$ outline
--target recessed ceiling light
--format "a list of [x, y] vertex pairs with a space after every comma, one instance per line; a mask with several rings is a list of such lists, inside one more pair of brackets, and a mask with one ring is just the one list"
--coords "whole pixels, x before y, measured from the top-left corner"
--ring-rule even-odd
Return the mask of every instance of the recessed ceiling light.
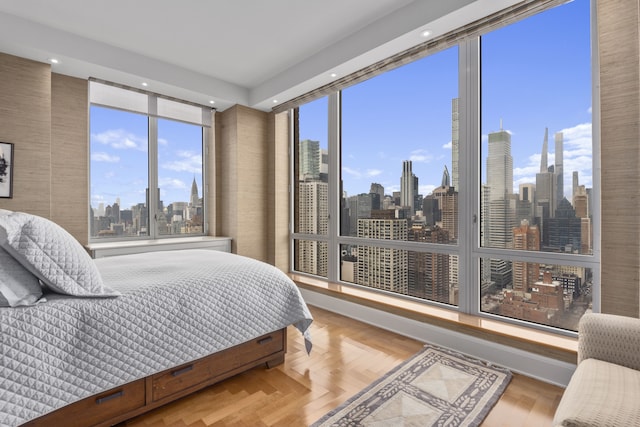
[[50, 63], [55, 64], [59, 64], [60, 61], [58, 59], [54, 58], [50, 58], [49, 61]]
[[422, 37], [427, 37], [431, 36], [433, 32], [429, 29], [426, 29], [422, 31], [421, 34]]
[[148, 83], [146, 82], [142, 82], [141, 85], [145, 87], [149, 86], [148, 85]]
[[209, 103], [211, 104], [215, 104], [215, 101], [214, 100], [210, 100]]
[[274, 103], [278, 103], [278, 101], [274, 99], [273, 102]]
[[332, 73], [329, 75], [333, 78], [337, 77], [337, 74], [336, 73]]

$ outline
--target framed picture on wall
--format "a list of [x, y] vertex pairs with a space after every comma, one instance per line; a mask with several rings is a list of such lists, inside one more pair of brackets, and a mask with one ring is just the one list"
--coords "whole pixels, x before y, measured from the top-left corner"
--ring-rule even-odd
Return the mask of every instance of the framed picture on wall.
[[0, 198], [12, 198], [13, 170], [13, 156], [14, 144], [10, 143], [0, 142]]

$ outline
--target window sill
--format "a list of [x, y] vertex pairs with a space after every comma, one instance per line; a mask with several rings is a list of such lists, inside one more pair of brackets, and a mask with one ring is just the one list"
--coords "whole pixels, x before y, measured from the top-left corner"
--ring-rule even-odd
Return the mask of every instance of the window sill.
[[477, 337], [570, 363], [576, 364], [578, 343], [576, 338], [503, 322], [493, 319], [461, 313], [454, 310], [419, 303], [408, 300], [366, 291], [348, 286], [332, 283], [303, 275], [292, 273], [288, 274], [299, 287], [333, 297], [338, 298], [408, 318]]
[[231, 251], [231, 238], [227, 237], [201, 236], [192, 236], [188, 237], [182, 237], [152, 240], [147, 239], [143, 240], [136, 240], [105, 242], [92, 242], [85, 247], [93, 258], [157, 251], [188, 249], [204, 249], [219, 250], [229, 252]]

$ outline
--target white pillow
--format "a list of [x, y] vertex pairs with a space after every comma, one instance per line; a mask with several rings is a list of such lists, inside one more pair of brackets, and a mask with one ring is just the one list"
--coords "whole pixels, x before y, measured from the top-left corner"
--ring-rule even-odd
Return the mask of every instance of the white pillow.
[[0, 245], [19, 262], [40, 279], [51, 291], [74, 296], [101, 297], [116, 296], [121, 294], [104, 285], [96, 265], [78, 241], [61, 227], [51, 221], [41, 217], [20, 212], [14, 212], [7, 215], [0, 215]]
[[0, 209], [0, 216], [3, 215], [8, 215], [8, 214], [12, 213], [12, 211], [3, 209]]
[[0, 248], [0, 307], [12, 307], [33, 305], [37, 302], [42, 302], [42, 290], [38, 278], [35, 276], [19, 263], [8, 253], [4, 249]]

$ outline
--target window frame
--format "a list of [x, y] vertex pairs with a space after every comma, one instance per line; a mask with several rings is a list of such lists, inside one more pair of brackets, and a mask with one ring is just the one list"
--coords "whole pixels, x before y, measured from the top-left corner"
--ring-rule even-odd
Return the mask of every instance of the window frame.
[[[201, 237], [209, 234], [209, 222], [207, 218], [210, 197], [208, 184], [210, 172], [208, 166], [212, 162], [208, 160], [213, 142], [213, 124], [212, 113], [215, 109], [207, 106], [203, 106], [154, 93], [98, 80], [90, 79], [88, 103], [89, 111], [89, 129], [91, 129], [91, 110], [93, 106], [146, 116], [148, 129], [147, 136], [148, 140], [147, 165], [148, 171], [147, 188], [147, 213], [148, 233], [144, 236], [125, 236], [105, 238], [98, 238], [92, 235], [92, 229], [88, 229], [89, 243], [101, 243], [131, 241], [156, 240], [196, 237]], [[157, 215], [149, 207], [159, 205], [158, 192], [159, 188], [158, 179], [158, 119], [167, 120], [201, 127], [202, 177], [202, 201], [203, 225], [201, 233], [178, 234], [163, 234], [158, 231]], [[121, 90], [126, 90], [134, 94], [142, 94], [147, 97], [146, 109], [126, 108], [105, 102], [96, 102], [91, 99], [91, 88], [96, 84], [103, 86], [103, 90], [108, 90], [110, 86]], [[158, 103], [160, 99], [185, 105], [200, 108], [202, 113], [200, 122], [188, 120], [182, 117], [158, 114]], [[89, 181], [88, 185], [89, 199], [89, 216], [91, 211], [91, 133], [89, 130]]]
[[[328, 264], [327, 281], [375, 293], [380, 292], [401, 299], [407, 298], [427, 305], [444, 306], [440, 303], [383, 291], [340, 280], [340, 252], [342, 245], [367, 245], [413, 251], [458, 255], [459, 306], [443, 305], [458, 312], [524, 326], [565, 336], [576, 336], [578, 332], [481, 311], [480, 278], [480, 261], [488, 257], [544, 264], [577, 266], [591, 269], [593, 279], [592, 310], [599, 313], [601, 300], [600, 231], [600, 111], [597, 72], [599, 66], [597, 44], [593, 43], [597, 38], [594, 0], [590, 0], [590, 15], [592, 110], [592, 214], [593, 247], [591, 255], [525, 251], [513, 249], [482, 247], [480, 239], [480, 223], [482, 186], [481, 171], [481, 82], [480, 78], [481, 62], [481, 35], [468, 38], [458, 43], [459, 125], [459, 170], [470, 171], [459, 175], [459, 193], [458, 220], [459, 232], [457, 245], [375, 240], [339, 235], [341, 161], [340, 157], [341, 94], [339, 90], [329, 94], [328, 120], [329, 132], [329, 234], [325, 236], [295, 233], [294, 196], [290, 197], [291, 205], [290, 240], [291, 244], [291, 271], [302, 276], [318, 277], [294, 270], [295, 244], [296, 239], [323, 241], [328, 243]], [[291, 110], [290, 121], [291, 172], [295, 169], [296, 155], [295, 119], [296, 108]], [[295, 175], [291, 173], [290, 189], [295, 192]]]

